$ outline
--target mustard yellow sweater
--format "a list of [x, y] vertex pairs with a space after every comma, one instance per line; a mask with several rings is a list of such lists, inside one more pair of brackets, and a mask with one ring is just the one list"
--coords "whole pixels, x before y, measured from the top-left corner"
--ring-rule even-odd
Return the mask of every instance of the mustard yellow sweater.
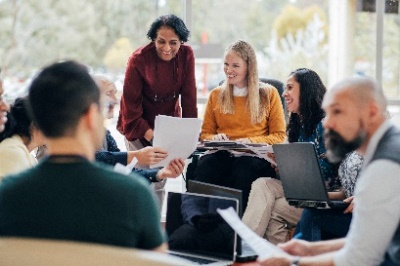
[[228, 136], [231, 141], [240, 138], [248, 138], [254, 143], [266, 143], [270, 144], [281, 143], [285, 140], [286, 135], [285, 130], [286, 128], [283, 109], [280, 97], [277, 91], [274, 87], [269, 87], [265, 88], [269, 93], [269, 104], [266, 112], [267, 116], [259, 123], [255, 124], [251, 124], [250, 113], [246, 107], [246, 103], [247, 97], [234, 97], [234, 114], [224, 114], [220, 112], [220, 108], [218, 101], [221, 90], [221, 88], [217, 87], [210, 93], [206, 107], [200, 138], [202, 140], [210, 140], [215, 134], [224, 133]]

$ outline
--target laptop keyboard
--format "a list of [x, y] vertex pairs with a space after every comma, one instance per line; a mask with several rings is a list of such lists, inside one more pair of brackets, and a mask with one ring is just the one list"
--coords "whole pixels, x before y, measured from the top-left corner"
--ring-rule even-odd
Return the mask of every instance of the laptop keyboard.
[[198, 265], [208, 264], [216, 262], [216, 260], [207, 259], [203, 258], [195, 257], [183, 254], [174, 254], [172, 255], [177, 256], [191, 261], [200, 264]]

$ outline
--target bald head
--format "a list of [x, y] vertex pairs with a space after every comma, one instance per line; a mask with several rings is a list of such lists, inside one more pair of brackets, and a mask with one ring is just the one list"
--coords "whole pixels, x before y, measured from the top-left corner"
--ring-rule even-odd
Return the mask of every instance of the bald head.
[[386, 100], [380, 86], [373, 79], [362, 77], [353, 77], [341, 81], [326, 93], [322, 105], [326, 115], [323, 123], [324, 127], [328, 151], [335, 155], [334, 157], [341, 159], [349, 152], [358, 148], [360, 152], [363, 152], [371, 137], [387, 118], [386, 111]]
[[327, 101], [335, 96], [335, 95], [340, 94], [346, 95], [352, 102], [359, 107], [362, 107], [372, 102], [376, 103], [378, 105], [382, 112], [385, 112], [387, 103], [381, 87], [377, 82], [370, 78], [362, 77], [352, 77], [343, 80], [334, 85], [327, 93], [325, 97], [323, 106], [325, 106]]

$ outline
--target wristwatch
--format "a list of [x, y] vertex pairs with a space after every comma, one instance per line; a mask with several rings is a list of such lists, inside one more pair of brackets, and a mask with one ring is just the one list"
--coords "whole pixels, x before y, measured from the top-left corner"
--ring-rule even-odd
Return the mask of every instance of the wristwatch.
[[301, 258], [302, 257], [296, 256], [292, 261], [290, 266], [298, 266]]

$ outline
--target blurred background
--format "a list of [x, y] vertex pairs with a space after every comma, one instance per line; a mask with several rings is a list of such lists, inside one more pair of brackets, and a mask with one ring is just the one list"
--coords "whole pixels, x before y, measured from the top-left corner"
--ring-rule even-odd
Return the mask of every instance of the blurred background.
[[[382, 84], [390, 104], [389, 109], [395, 122], [399, 125], [400, 101], [400, 27], [399, 0], [323, 0], [140, 0], [71, 0], [67, 1], [49, 0], [0, 0], [0, 66], [7, 102], [12, 103], [16, 97], [25, 95], [30, 82], [40, 68], [55, 61], [73, 59], [88, 65], [94, 73], [104, 73], [114, 80], [120, 95], [122, 91], [125, 69], [128, 58], [135, 49], [149, 42], [145, 34], [154, 19], [163, 14], [173, 13], [184, 19], [191, 32], [189, 44], [195, 50], [199, 116], [201, 119], [207, 95], [224, 78], [222, 57], [225, 47], [237, 39], [242, 39], [251, 43], [257, 51], [260, 77], [274, 78], [284, 82], [290, 71], [300, 67], [309, 67], [319, 74], [328, 88], [339, 79], [351, 75], [367, 75], [377, 78]], [[125, 150], [122, 137], [115, 129], [116, 118], [107, 122], [107, 127], [111, 130], [121, 149]], [[180, 179], [168, 181], [172, 186], [183, 186]]]
[[185, 19], [191, 31], [190, 45], [194, 48], [196, 57], [196, 74], [199, 96], [203, 97], [223, 79], [222, 60], [224, 48], [230, 43], [238, 39], [249, 41], [257, 50], [260, 68], [260, 76], [274, 78], [284, 81], [290, 71], [298, 67], [308, 67], [318, 72], [326, 84], [333, 84], [335, 77], [330, 77], [331, 73], [338, 72], [333, 65], [334, 60], [346, 61], [337, 63], [336, 68], [345, 68], [346, 74], [376, 75], [377, 34], [382, 35], [382, 82], [387, 96], [391, 99], [400, 99], [400, 21], [398, 0], [383, 0], [385, 8], [382, 28], [377, 32], [378, 19], [374, 0], [200, 0], [90, 0], [86, 1], [72, 0], [68, 1], [46, 0], [0, 0], [0, 66], [8, 97], [13, 98], [24, 93], [32, 77], [39, 68], [56, 60], [73, 59], [83, 62], [92, 68], [93, 72], [100, 72], [108, 74], [115, 80], [118, 89], [122, 90], [125, 67], [129, 56], [138, 47], [147, 43], [146, 33], [152, 21], [161, 14], [173, 13]]

